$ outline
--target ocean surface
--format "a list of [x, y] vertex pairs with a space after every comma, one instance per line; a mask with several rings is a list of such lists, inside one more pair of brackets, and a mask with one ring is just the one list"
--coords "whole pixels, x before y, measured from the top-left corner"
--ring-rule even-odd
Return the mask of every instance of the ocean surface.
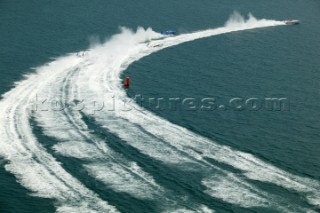
[[[5, 1], [0, 1], [0, 195], [0, 212], [165, 212], [320, 212], [320, 206], [320, 67], [320, 2], [316, 0], [222, 1], [203, 0], [169, 1], [142, 0], [135, 2], [124, 0], [118, 1], [84, 0], [54, 1]], [[269, 108], [266, 104], [270, 98], [283, 98], [283, 108]], [[177, 30], [178, 36], [164, 37], [158, 32], [171, 29]], [[285, 19], [298, 19], [302, 23], [292, 26], [285, 25]], [[123, 88], [123, 80], [130, 76], [130, 89]]]

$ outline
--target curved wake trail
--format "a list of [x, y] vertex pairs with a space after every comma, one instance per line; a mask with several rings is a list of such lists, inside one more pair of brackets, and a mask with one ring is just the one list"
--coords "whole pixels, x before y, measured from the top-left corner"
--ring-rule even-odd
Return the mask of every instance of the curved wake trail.
[[10, 162], [4, 167], [9, 171], [16, 175], [19, 182], [26, 187], [32, 190], [36, 196], [55, 199], [57, 203], [57, 211], [62, 212], [74, 212], [80, 210], [87, 212], [100, 209], [110, 212], [116, 212], [116, 209], [97, 197], [95, 193], [89, 190], [62, 168], [60, 164], [49, 154], [33, 135], [29, 119], [31, 114], [30, 114], [28, 105], [36, 95], [36, 92], [41, 90], [47, 84], [59, 75], [58, 71], [63, 72], [79, 62], [69, 57], [65, 57], [51, 63], [46, 67], [41, 68], [37, 73], [27, 77], [27, 79], [17, 84], [16, 87], [4, 95], [3, 99], [0, 103], [1, 112], [0, 117], [2, 124], [0, 128], [1, 142], [1, 154]]
[[[103, 45], [99, 45], [89, 50], [83, 56], [71, 55], [60, 58], [38, 69], [35, 74], [28, 76], [9, 92], [4, 95], [0, 103], [1, 119], [0, 133], [2, 140], [0, 154], [9, 161], [5, 168], [15, 175], [21, 184], [30, 189], [38, 196], [55, 199], [58, 211], [73, 212], [77, 211], [116, 212], [116, 208], [109, 204], [66, 171], [61, 165], [42, 145], [33, 133], [30, 121], [32, 115], [46, 134], [60, 142], [52, 146], [57, 154], [78, 159], [85, 160], [83, 167], [88, 173], [90, 177], [100, 181], [115, 192], [126, 193], [139, 199], [158, 200], [164, 206], [162, 211], [182, 211], [213, 212], [203, 203], [194, 203], [186, 204], [188, 200], [193, 201], [192, 197], [182, 198], [175, 196], [174, 190], [160, 184], [147, 172], [142, 169], [137, 163], [114, 151], [108, 146], [108, 142], [91, 131], [82, 116], [93, 118], [98, 125], [115, 135], [146, 156], [185, 171], [193, 170], [206, 175], [200, 184], [207, 188], [203, 193], [225, 202], [247, 208], [261, 207], [290, 212], [306, 211], [305, 207], [290, 203], [287, 199], [258, 188], [247, 180], [253, 180], [273, 184], [291, 191], [302, 193], [311, 205], [319, 206], [319, 182], [291, 174], [261, 160], [252, 155], [234, 150], [229, 147], [220, 145], [144, 110], [134, 102], [129, 105], [136, 110], [125, 111], [122, 105], [115, 105], [129, 100], [121, 86], [120, 74], [133, 62], [162, 49], [197, 39], [243, 30], [284, 25], [284, 22], [269, 20], [258, 20], [251, 16], [246, 20], [236, 14], [223, 27], [161, 39], [160, 35], [150, 30], [140, 29], [135, 33], [123, 28], [122, 33], [113, 37]], [[72, 103], [68, 107], [56, 111], [39, 109], [31, 112], [29, 104], [37, 97], [57, 100], [63, 103]], [[89, 100], [92, 98], [98, 103], [104, 102], [104, 107], [92, 112], [91, 109], [73, 110], [78, 107], [75, 101]], [[229, 165], [241, 171], [243, 174], [232, 173], [211, 163], [210, 159], [214, 161]], [[175, 198], [174, 203], [169, 201]]]

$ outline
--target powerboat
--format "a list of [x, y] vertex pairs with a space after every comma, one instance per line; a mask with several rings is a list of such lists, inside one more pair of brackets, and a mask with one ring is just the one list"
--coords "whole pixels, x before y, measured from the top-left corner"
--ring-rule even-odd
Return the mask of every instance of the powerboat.
[[300, 21], [298, 20], [285, 20], [285, 24], [288, 25], [295, 25], [300, 23]]
[[176, 35], [177, 32], [174, 30], [169, 30], [165, 31], [161, 31], [160, 33], [164, 36], [172, 36]]

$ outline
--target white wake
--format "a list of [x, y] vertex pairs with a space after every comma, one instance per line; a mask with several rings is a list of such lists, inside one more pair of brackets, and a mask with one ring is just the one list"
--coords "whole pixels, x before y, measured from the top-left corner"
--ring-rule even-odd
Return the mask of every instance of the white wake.
[[[24, 80], [16, 84], [15, 88], [4, 95], [0, 103], [0, 118], [2, 122], [0, 126], [1, 145], [0, 154], [9, 161], [5, 168], [15, 175], [20, 183], [34, 192], [34, 195], [54, 199], [57, 205], [57, 211], [66, 212], [85, 211], [108, 212], [117, 212], [116, 208], [101, 198], [65, 170], [61, 165], [38, 141], [32, 131], [30, 120], [32, 115], [45, 133], [60, 142], [53, 146], [54, 151], [63, 156], [86, 160], [83, 166], [91, 177], [100, 181], [115, 192], [123, 192], [139, 199], [147, 199], [158, 200], [164, 203], [163, 211], [172, 211], [186, 208], [191, 211], [206, 212], [213, 211], [201, 203], [179, 206], [179, 200], [173, 203], [169, 201], [174, 198], [171, 191], [158, 184], [152, 176], [143, 170], [138, 164], [115, 152], [108, 145], [108, 141], [103, 141], [90, 130], [82, 118], [83, 115], [94, 118], [95, 122], [107, 131], [116, 135], [128, 144], [151, 158], [184, 170], [206, 171], [206, 176], [201, 183], [207, 187], [205, 193], [219, 200], [244, 207], [265, 207], [290, 212], [307, 210], [281, 197], [264, 191], [249, 183], [246, 179], [272, 183], [292, 191], [302, 193], [311, 205], [320, 205], [319, 182], [291, 174], [261, 160], [252, 155], [234, 150], [198, 135], [140, 108], [136, 103], [130, 103], [135, 110], [125, 111], [121, 105], [114, 107], [112, 99], [117, 103], [122, 103], [128, 99], [121, 85], [120, 74], [133, 62], [162, 49], [193, 40], [237, 31], [284, 25], [284, 22], [271, 20], [257, 20], [251, 14], [247, 20], [236, 14], [223, 27], [165, 38], [150, 29], [139, 28], [136, 33], [123, 27], [120, 34], [114, 36], [104, 44], [99, 44], [85, 52], [62, 57], [38, 69]], [[75, 100], [94, 100], [98, 103], [104, 102], [104, 107], [95, 106], [97, 111], [85, 108], [80, 112], [69, 107], [62, 110], [40, 109], [31, 112], [30, 106], [38, 96], [39, 99], [47, 98], [69, 103]], [[222, 162], [242, 171], [242, 175], [229, 172], [211, 164], [207, 158]]]

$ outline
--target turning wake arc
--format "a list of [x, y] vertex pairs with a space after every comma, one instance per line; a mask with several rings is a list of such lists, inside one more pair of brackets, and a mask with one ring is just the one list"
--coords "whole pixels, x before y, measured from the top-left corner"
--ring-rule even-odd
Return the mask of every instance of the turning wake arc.
[[[319, 205], [319, 183], [315, 180], [299, 177], [282, 170], [259, 159], [252, 155], [234, 150], [229, 147], [220, 145], [144, 110], [138, 110], [127, 112], [120, 110], [110, 111], [112, 103], [106, 103], [103, 109], [94, 114], [84, 110], [80, 112], [69, 108], [58, 111], [30, 111], [29, 105], [38, 97], [50, 99], [57, 99], [64, 103], [74, 100], [87, 100], [93, 97], [100, 103], [113, 97], [120, 100], [128, 99], [121, 85], [120, 74], [133, 62], [162, 49], [197, 39], [243, 30], [284, 25], [284, 22], [263, 19], [258, 21], [251, 14], [248, 20], [244, 20], [241, 16], [235, 15], [223, 27], [160, 39], [161, 35], [149, 29], [138, 28], [136, 33], [124, 28], [120, 34], [114, 36], [106, 43], [93, 47], [80, 56], [73, 54], [60, 58], [38, 69], [16, 85], [13, 89], [4, 95], [0, 103], [0, 118], [2, 122], [0, 126], [1, 144], [0, 155], [7, 159], [6, 170], [14, 174], [22, 185], [31, 190], [38, 196], [55, 199], [58, 212], [92, 211], [99, 212], [118, 212], [117, 207], [101, 197], [101, 195], [90, 189], [76, 177], [70, 174], [54, 156], [59, 155], [79, 160], [90, 179], [98, 180], [116, 193], [125, 193], [135, 198], [157, 200], [163, 204], [161, 211], [172, 211], [180, 209], [203, 212], [211, 210], [207, 203], [191, 203], [195, 200], [189, 195], [183, 198], [175, 196], [174, 191], [158, 182], [150, 172], [144, 170], [137, 162], [113, 150], [108, 143], [91, 131], [83, 117], [93, 117], [98, 127], [115, 135], [142, 154], [167, 165], [173, 165], [182, 170], [194, 169], [206, 175], [200, 184], [207, 188], [202, 193], [224, 202], [247, 208], [256, 207], [265, 207], [288, 211], [301, 211], [306, 209], [295, 204], [286, 205], [288, 200], [258, 188], [247, 180], [253, 180], [271, 183], [289, 190], [301, 191], [311, 205]], [[47, 134], [58, 142], [51, 148], [56, 152], [53, 156], [42, 144], [33, 132], [30, 122], [31, 115]], [[210, 163], [208, 158], [231, 166], [241, 171], [243, 175], [233, 173]]]

